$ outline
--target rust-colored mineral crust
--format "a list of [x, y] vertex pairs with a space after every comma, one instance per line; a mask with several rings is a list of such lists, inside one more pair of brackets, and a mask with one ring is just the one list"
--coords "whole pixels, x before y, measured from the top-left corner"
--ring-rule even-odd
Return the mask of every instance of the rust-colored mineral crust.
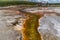
[[21, 39], [26, 40], [42, 40], [42, 38], [41, 33], [40, 35], [37, 29], [39, 25], [39, 18], [40, 18], [44, 15], [41, 14], [37, 15], [29, 15], [32, 16], [27, 19], [26, 20], [23, 26], [22, 34], [23, 32], [22, 36], [23, 34], [23, 38]]

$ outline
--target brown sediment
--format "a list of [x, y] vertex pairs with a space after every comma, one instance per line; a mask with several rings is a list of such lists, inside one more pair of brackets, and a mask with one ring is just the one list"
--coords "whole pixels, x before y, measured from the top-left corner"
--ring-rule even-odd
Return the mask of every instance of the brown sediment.
[[[37, 29], [39, 25], [39, 19], [44, 15], [40, 14], [38, 15], [30, 15], [28, 19], [26, 19], [25, 23], [24, 23], [22, 32], [23, 38], [21, 39], [26, 40], [42, 40], [42, 36], [41, 35], [38, 31]], [[30, 16], [31, 16], [31, 17], [30, 18]]]

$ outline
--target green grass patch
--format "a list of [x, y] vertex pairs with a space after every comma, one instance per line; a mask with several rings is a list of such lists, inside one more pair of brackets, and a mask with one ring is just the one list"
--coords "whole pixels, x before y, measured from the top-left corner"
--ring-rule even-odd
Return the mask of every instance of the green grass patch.
[[22, 1], [0, 1], [0, 6], [5, 6], [16, 5], [34, 5], [36, 4], [32, 2]]

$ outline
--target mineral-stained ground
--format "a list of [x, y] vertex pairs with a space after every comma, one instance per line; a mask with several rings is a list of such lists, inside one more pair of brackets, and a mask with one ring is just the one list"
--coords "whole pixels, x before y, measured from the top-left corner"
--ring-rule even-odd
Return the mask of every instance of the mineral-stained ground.
[[[0, 10], [0, 40], [22, 40], [22, 30], [21, 32], [23, 25], [23, 24], [25, 20], [27, 17], [27, 15], [19, 14], [17, 14], [18, 12], [11, 10], [7, 10], [3, 9], [5, 10]], [[59, 32], [60, 28], [59, 30], [60, 26], [59, 28], [60, 24], [60, 16], [58, 15], [53, 14], [51, 15], [46, 15], [48, 14], [44, 15], [44, 17], [42, 17], [39, 21], [40, 25], [39, 23], [40, 26], [38, 28], [38, 32], [40, 32], [42, 36], [43, 40], [60, 40], [60, 30]]]
[[[23, 19], [21, 17], [23, 16], [18, 15], [13, 11], [9, 10], [10, 11], [6, 10], [0, 10], [0, 40], [15, 40], [19, 39], [20, 40], [21, 38], [20, 39], [21, 35], [22, 34], [17, 34], [19, 33], [15, 30], [17, 29], [13, 27], [16, 26], [18, 23], [17, 24], [18, 20], [17, 19], [21, 18], [21, 20]], [[21, 21], [19, 20], [21, 24], [22, 25]], [[23, 17], [23, 18], [24, 18], [25, 17]], [[18, 26], [19, 26], [19, 25], [18, 24]]]

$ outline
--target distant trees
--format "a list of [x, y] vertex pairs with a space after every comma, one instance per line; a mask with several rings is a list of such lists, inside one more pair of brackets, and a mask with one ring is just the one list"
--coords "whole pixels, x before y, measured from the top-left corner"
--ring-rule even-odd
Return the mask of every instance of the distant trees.
[[16, 5], [22, 5], [20, 4], [27, 5], [33, 5], [37, 4], [33, 2], [21, 1], [0, 1], [0, 6], [5, 6]]

